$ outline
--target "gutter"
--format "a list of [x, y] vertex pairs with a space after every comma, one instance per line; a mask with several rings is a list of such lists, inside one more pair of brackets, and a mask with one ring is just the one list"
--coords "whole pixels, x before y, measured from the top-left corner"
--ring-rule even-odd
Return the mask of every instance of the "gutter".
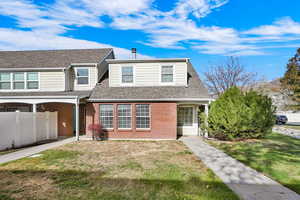
[[64, 70], [68, 67], [53, 68], [49, 68], [50, 67], [46, 68], [0, 68], [0, 71], [29, 71], [27, 70], [34, 71], [47, 71], [51, 70], [55, 71], [60, 70]]
[[86, 101], [91, 102], [126, 102], [130, 101], [131, 102], [135, 101], [150, 102], [150, 101], [152, 102], [169, 101], [176, 102], [181, 101], [185, 102], [194, 101], [210, 101], [214, 100], [210, 98], [162, 98], [160, 99], [89, 99]]
[[[0, 99], [45, 99], [43, 98], [50, 99], [72, 99], [76, 98], [75, 99], [79, 97], [82, 98], [88, 97], [87, 94], [86, 96], [0, 96]], [[1, 92], [0, 94], [1, 95]]]
[[188, 58], [164, 58], [160, 59], [137, 59], [123, 60], [109, 59], [105, 60], [108, 61], [106, 62], [110, 64], [125, 63], [142, 63], [140, 62], [147, 63], [164, 62], [186, 62], [190, 59]]

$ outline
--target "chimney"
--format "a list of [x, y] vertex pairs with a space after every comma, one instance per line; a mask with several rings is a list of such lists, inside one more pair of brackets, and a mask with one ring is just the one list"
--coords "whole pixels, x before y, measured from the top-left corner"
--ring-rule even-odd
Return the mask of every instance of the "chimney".
[[132, 48], [131, 51], [134, 59], [136, 59], [137, 55], [137, 49], [136, 48]]

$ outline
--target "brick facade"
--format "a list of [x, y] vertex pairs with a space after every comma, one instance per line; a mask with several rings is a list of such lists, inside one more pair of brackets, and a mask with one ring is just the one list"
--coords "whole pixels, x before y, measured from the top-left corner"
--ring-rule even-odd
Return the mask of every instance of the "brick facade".
[[[114, 108], [114, 126], [113, 130], [104, 130], [103, 132], [107, 138], [133, 139], [169, 139], [177, 139], [177, 107], [176, 103], [166, 102], [162, 102], [154, 103], [152, 102], [148, 103], [144, 103], [150, 105], [150, 130], [137, 130], [135, 127], [135, 104], [141, 104], [136, 102], [134, 103], [88, 103], [86, 106], [86, 133], [88, 136], [92, 136], [92, 132], [87, 128], [92, 124], [102, 124], [99, 120], [99, 104], [113, 104]], [[119, 130], [117, 127], [117, 114], [116, 110], [118, 104], [132, 104], [132, 128], [129, 130]]]

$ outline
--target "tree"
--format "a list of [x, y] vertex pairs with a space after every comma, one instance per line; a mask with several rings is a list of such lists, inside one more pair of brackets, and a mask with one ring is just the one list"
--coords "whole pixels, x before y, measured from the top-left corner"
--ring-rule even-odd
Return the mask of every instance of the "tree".
[[295, 109], [299, 109], [300, 107], [300, 47], [297, 51], [297, 52], [293, 57], [289, 59], [289, 61], [287, 65], [287, 69], [285, 73], [283, 78], [281, 80], [281, 84], [283, 89], [287, 91], [288, 95], [291, 96], [294, 101], [298, 103], [298, 104]]
[[272, 100], [268, 97], [260, 94], [252, 90], [245, 92], [236, 87], [232, 87], [224, 92], [217, 100], [211, 103], [208, 118], [208, 125], [206, 128], [210, 136], [223, 140], [238, 140], [245, 139], [262, 138], [272, 131], [273, 126], [275, 121], [274, 112], [275, 114], [275, 108], [272, 104]]
[[234, 57], [229, 57], [225, 63], [220, 65], [214, 66], [212, 67], [210, 71], [206, 72], [205, 73], [205, 82], [210, 92], [214, 95], [220, 96], [225, 91], [230, 88], [235, 86], [241, 88], [242, 90], [247, 89], [252, 86], [257, 82], [256, 78], [257, 76], [255, 73], [247, 72], [244, 67], [244, 66], [240, 64], [239, 59]]

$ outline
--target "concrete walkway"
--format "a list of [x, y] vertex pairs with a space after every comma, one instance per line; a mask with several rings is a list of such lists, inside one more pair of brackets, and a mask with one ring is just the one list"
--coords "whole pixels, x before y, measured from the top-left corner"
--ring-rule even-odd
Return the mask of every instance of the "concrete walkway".
[[73, 138], [69, 138], [62, 140], [50, 143], [40, 145], [26, 148], [21, 150], [3, 155], [0, 156], [0, 164], [19, 159], [33, 155], [49, 149], [61, 146], [62, 145], [70, 143], [77, 140], [76, 139], [75, 137], [71, 137]]
[[242, 199], [247, 200], [300, 200], [300, 196], [296, 193], [258, 172], [248, 167], [219, 150], [209, 145], [203, 141], [200, 137], [195, 137], [191, 136], [189, 137], [185, 137], [179, 138], [185, 145], [189, 147], [192, 152], [197, 156], [226, 184]]

